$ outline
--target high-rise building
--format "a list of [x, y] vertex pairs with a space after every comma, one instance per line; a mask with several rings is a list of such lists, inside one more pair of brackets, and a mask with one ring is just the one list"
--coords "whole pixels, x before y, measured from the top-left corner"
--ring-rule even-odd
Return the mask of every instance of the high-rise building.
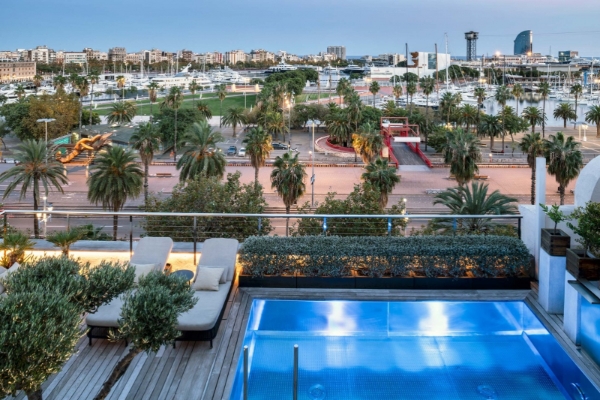
[[109, 61], [112, 62], [123, 62], [126, 60], [127, 52], [126, 54], [126, 49], [122, 47], [115, 47], [110, 49], [109, 48], [108, 57]]
[[346, 50], [345, 46], [328, 46], [327, 49], [327, 53], [336, 55], [338, 59], [342, 60], [346, 60]]
[[514, 55], [531, 55], [533, 52], [533, 32], [529, 29], [518, 34], [514, 42]]

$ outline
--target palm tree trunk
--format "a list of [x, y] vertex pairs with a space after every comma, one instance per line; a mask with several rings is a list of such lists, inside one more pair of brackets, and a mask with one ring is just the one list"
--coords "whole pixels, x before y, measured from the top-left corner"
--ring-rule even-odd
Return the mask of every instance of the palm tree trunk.
[[42, 390], [41, 388], [32, 392], [26, 392], [27, 399], [30, 400], [41, 400], [43, 399]]
[[490, 151], [493, 151], [494, 147], [494, 136], [492, 133], [490, 136]]
[[[118, 222], [118, 216], [119, 215], [115, 214], [113, 216], [113, 241], [115, 241], [117, 240]], [[120, 206], [119, 204], [115, 204], [113, 208], [114, 213], [115, 212], [118, 212], [120, 208]]]
[[259, 168], [257, 167], [255, 167], [255, 189], [259, 188], [258, 187], [258, 182]]
[[[286, 218], [286, 238], [289, 234], [289, 218], [290, 217]], [[290, 214], [290, 206], [286, 205], [286, 214]]]
[[535, 160], [534, 158], [534, 162], [532, 165], [531, 188], [531, 204], [534, 205], [535, 205], [535, 194], [536, 174], [536, 165]]
[[177, 112], [178, 108], [176, 106], [175, 108], [175, 115], [174, 134], [174, 145], [173, 143], [174, 151], [174, 161], [176, 161], [177, 155]]
[[[597, 136], [595, 137], [600, 137], [600, 122], [599, 120], [596, 124], [597, 128]], [[6, 149], [6, 146], [5, 147]]]
[[564, 205], [565, 189], [565, 188], [562, 184], [559, 186], [560, 204], [560, 205]]
[[104, 383], [99, 393], [95, 396], [94, 400], [104, 400], [109, 395], [111, 391], [114, 386], [125, 373], [133, 360], [141, 351], [139, 348], [132, 347], [129, 351], [117, 364], [114, 368], [110, 375]]
[[564, 128], [566, 129], [567, 122], [567, 118], [563, 118], [564, 124]]
[[34, 236], [37, 240], [39, 237], [39, 220], [37, 215], [37, 211], [39, 207], [38, 193], [39, 191], [38, 183], [37, 179], [34, 179], [33, 196], [34, 219]]
[[82, 124], [82, 112], [83, 108], [82, 103], [82, 99], [81, 92], [79, 98], [80, 103], [79, 112], [79, 130], [81, 130]]
[[145, 168], [144, 175], [144, 194], [145, 206], [147, 206], [148, 200], [148, 186], [149, 166], [149, 162], [145, 162], [144, 165], [144, 170]]
[[219, 119], [220, 117], [220, 122], [219, 126], [221, 129], [222, 125], [222, 99], [220, 102], [220, 114]]
[[543, 102], [543, 106], [542, 123], [542, 137], [545, 138], [545, 102], [546, 100], [544, 95]]
[[93, 89], [93, 85], [92, 83], [90, 94], [90, 103], [89, 108], [90, 112], [89, 121], [89, 125], [91, 128], [92, 124], [92, 105]]
[[505, 145], [505, 128], [504, 119], [503, 117], [502, 124], [502, 133], [501, 131], [502, 137], [502, 151], [500, 152], [504, 153]]

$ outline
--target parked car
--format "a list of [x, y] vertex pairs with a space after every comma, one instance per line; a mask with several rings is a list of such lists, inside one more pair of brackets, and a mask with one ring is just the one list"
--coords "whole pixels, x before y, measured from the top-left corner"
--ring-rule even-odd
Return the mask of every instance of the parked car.
[[288, 146], [284, 144], [276, 142], [272, 143], [273, 150], [287, 150], [288, 148]]
[[235, 156], [237, 152], [237, 147], [235, 146], [230, 146], [227, 151], [226, 154], [228, 156]]
[[246, 155], [246, 150], [243, 146], [242, 148], [240, 148], [237, 154], [238, 157], [245, 157]]

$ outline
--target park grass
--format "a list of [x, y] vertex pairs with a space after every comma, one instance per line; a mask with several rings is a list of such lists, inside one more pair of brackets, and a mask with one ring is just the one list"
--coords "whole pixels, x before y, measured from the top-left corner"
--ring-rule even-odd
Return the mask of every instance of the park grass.
[[[238, 96], [227, 96], [223, 102], [222, 109], [224, 113], [229, 107], [244, 107], [244, 96]], [[216, 116], [220, 115], [220, 101], [213, 96], [209, 97], [205, 94], [201, 100], [208, 105], [213, 115]], [[142, 103], [138, 103], [137, 111], [137, 115], [150, 115], [151, 107], [148, 101]], [[179, 109], [193, 108], [199, 95], [195, 95], [194, 100], [184, 101]], [[246, 95], [246, 107], [249, 108], [254, 106], [256, 102], [256, 95]], [[108, 115], [110, 111], [110, 107], [95, 110], [100, 115]], [[153, 105], [152, 110], [156, 113], [160, 110], [160, 102], [158, 102]]]

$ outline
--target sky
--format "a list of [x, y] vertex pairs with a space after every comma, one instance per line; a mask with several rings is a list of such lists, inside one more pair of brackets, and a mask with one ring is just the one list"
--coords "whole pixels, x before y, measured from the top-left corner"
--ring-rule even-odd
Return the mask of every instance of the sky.
[[407, 42], [410, 51], [433, 51], [436, 42], [441, 53], [445, 48], [444, 35], [448, 35], [449, 52], [455, 56], [464, 56], [466, 52], [465, 31], [478, 31], [477, 55], [497, 53], [513, 54], [513, 40], [519, 32], [531, 29], [534, 34], [534, 51], [557, 56], [558, 50], [578, 50], [581, 56], [600, 56], [600, 0], [291, 0], [108, 0], [96, 1], [66, 0], [3, 0], [0, 30], [0, 50], [30, 49], [38, 45], [45, 45], [56, 50], [80, 51], [86, 47], [107, 51], [111, 47], [124, 47], [130, 52], [153, 48], [169, 51], [189, 49], [195, 52], [264, 49], [271, 51], [284, 50], [298, 55], [315, 54], [331, 45], [345, 45], [348, 55], [356, 56], [386, 53], [404, 53]]

